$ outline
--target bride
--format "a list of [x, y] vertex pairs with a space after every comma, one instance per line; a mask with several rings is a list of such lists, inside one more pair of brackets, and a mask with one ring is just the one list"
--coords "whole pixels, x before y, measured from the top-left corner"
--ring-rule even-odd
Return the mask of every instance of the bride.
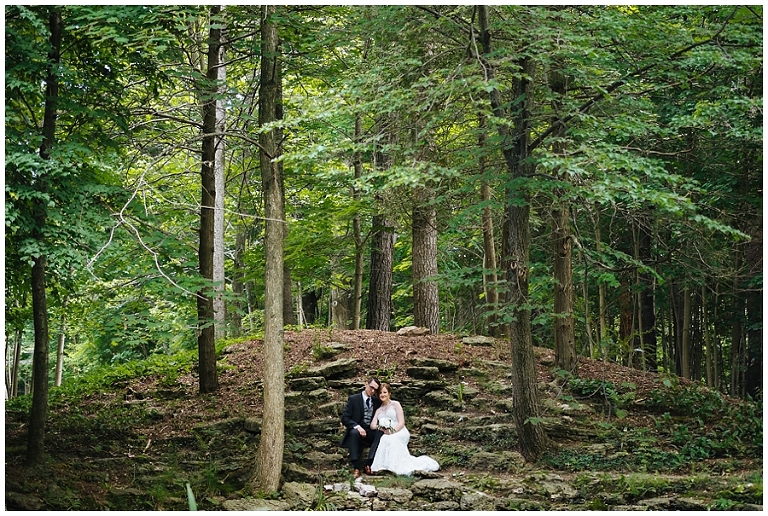
[[378, 428], [383, 431], [371, 468], [373, 472], [387, 470], [398, 475], [409, 475], [416, 471], [435, 471], [439, 470], [439, 464], [433, 459], [426, 455], [415, 457], [410, 454], [407, 447], [411, 435], [405, 425], [404, 413], [400, 403], [391, 399], [391, 386], [387, 383], [382, 383], [378, 392], [378, 396], [381, 402], [381, 406], [374, 415], [371, 421], [370, 428], [374, 430]]

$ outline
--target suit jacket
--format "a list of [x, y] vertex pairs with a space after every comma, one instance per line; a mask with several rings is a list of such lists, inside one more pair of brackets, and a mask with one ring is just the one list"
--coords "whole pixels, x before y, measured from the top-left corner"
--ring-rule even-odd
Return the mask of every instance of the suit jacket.
[[[355, 426], [360, 425], [368, 431], [370, 425], [365, 425], [363, 421], [364, 417], [364, 410], [363, 393], [360, 392], [349, 396], [342, 415], [341, 420], [346, 429], [345, 434], [340, 443], [340, 447], [346, 448], [350, 447], [347, 442], [350, 433]], [[377, 398], [372, 398], [372, 415], [381, 405], [381, 401]]]

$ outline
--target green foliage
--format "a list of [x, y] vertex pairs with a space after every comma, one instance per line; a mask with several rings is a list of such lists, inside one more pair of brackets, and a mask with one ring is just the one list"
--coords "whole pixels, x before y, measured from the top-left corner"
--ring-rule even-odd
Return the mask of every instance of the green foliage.
[[708, 389], [698, 384], [681, 385], [675, 376], [663, 379], [665, 389], [654, 389], [645, 403], [651, 409], [668, 411], [674, 415], [686, 416], [698, 418], [705, 422], [723, 413], [727, 404], [726, 400], [719, 392]]
[[196, 511], [197, 509], [197, 504], [191, 487], [189, 483], [186, 483], [186, 490], [188, 502], [189, 510], [192, 511]]
[[589, 398], [599, 396], [603, 398], [609, 409], [614, 411], [616, 415], [619, 419], [626, 417], [627, 412], [625, 409], [633, 403], [635, 395], [633, 384], [625, 382], [621, 385], [620, 390], [616, 388], [612, 382], [603, 380], [572, 378], [568, 381], [568, 385], [572, 393], [576, 396], [580, 396]]
[[389, 383], [394, 380], [397, 369], [397, 363], [393, 363], [388, 365], [382, 366], [382, 367], [370, 372], [370, 375], [378, 378], [381, 382], [385, 382]]

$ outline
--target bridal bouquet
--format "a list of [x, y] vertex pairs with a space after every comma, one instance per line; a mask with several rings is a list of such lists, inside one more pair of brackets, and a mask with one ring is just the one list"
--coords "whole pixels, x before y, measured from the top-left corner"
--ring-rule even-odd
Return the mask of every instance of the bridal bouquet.
[[378, 419], [378, 427], [382, 430], [389, 430], [390, 432], [394, 432], [396, 421], [394, 421], [390, 418], [386, 417], [382, 417]]

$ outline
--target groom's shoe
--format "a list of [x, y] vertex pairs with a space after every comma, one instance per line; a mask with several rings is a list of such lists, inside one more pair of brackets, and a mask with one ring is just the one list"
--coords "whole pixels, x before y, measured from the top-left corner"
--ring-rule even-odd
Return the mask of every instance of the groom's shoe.
[[370, 475], [372, 475], [371, 465], [366, 465], [364, 468], [364, 470], [365, 474]]

